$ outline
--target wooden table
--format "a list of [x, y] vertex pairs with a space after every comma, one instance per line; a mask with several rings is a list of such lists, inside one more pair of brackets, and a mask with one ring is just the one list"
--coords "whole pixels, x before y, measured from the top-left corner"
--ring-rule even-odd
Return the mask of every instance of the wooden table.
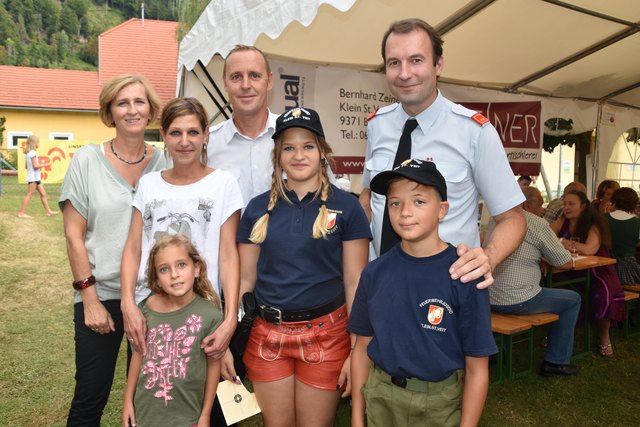
[[[579, 256], [574, 262], [573, 268], [569, 269], [553, 268], [551, 273], [546, 275], [546, 281], [547, 287], [554, 288], [552, 287], [568, 286], [579, 293], [582, 297], [583, 315], [585, 323], [585, 350], [577, 354], [574, 349], [574, 356], [579, 357], [590, 353], [592, 348], [591, 337], [591, 325], [589, 319], [589, 301], [591, 268], [615, 264], [617, 259], [597, 256]], [[585, 276], [572, 277], [554, 281], [554, 274], [571, 271], [583, 271]], [[585, 286], [573, 286], [577, 284], [582, 284]]]

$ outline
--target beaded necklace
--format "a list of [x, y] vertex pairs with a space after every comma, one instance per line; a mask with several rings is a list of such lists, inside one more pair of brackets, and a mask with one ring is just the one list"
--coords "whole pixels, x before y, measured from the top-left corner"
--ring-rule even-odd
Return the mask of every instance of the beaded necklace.
[[145, 158], [147, 154], [147, 147], [145, 143], [144, 145], [144, 150], [143, 154], [141, 158], [135, 161], [130, 161], [123, 158], [114, 150], [113, 142], [113, 138], [111, 141], [110, 139], [110, 148], [113, 155], [119, 160], [129, 165], [135, 165], [141, 163]]

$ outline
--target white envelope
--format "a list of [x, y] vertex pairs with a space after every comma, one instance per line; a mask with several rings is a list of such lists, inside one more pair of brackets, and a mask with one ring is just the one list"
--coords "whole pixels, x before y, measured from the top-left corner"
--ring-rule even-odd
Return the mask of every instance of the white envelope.
[[249, 392], [244, 385], [239, 385], [226, 380], [218, 383], [217, 394], [227, 425], [233, 424], [257, 414], [261, 412], [254, 394]]

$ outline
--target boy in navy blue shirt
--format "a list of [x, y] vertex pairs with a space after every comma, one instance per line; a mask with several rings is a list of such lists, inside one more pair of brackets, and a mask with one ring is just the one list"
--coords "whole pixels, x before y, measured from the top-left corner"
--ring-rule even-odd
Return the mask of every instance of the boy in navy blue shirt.
[[352, 426], [364, 425], [366, 416], [369, 426], [412, 426], [416, 425], [471, 426], [479, 422], [488, 389], [488, 356], [498, 352], [491, 331], [489, 293], [485, 290], [478, 290], [474, 283], [464, 284], [450, 277], [449, 268], [458, 257], [453, 246], [441, 240], [438, 233], [438, 224], [448, 212], [447, 191], [444, 179], [433, 163], [414, 159], [405, 161], [394, 170], [380, 173], [371, 181], [370, 190], [386, 196], [391, 224], [402, 240], [383, 256], [371, 262], [363, 271], [348, 322], [348, 330], [356, 336], [351, 362], [352, 398]]

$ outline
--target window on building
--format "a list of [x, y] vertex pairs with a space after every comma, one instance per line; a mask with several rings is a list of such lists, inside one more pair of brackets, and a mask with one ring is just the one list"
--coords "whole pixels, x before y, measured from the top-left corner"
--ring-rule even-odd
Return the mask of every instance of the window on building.
[[15, 149], [19, 147], [21, 143], [29, 137], [33, 133], [31, 132], [9, 131], [7, 133], [7, 149]]
[[68, 140], [70, 141], [74, 139], [74, 134], [69, 132], [65, 133], [66, 132], [50, 132], [49, 135], [49, 139], [52, 140]]

